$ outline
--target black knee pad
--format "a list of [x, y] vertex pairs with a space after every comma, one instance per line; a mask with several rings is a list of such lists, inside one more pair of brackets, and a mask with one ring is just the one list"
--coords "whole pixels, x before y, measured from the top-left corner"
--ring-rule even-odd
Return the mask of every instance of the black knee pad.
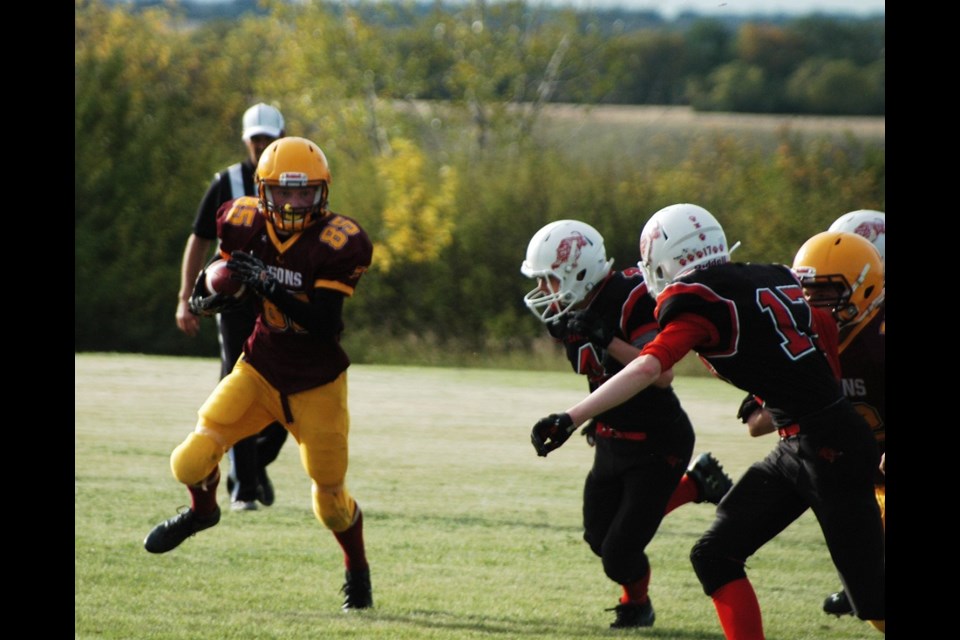
[[690, 559], [696, 574], [702, 586], [704, 593], [709, 596], [721, 587], [735, 580], [746, 577], [744, 562], [714, 552], [709, 543], [701, 539], [693, 547], [690, 554]]

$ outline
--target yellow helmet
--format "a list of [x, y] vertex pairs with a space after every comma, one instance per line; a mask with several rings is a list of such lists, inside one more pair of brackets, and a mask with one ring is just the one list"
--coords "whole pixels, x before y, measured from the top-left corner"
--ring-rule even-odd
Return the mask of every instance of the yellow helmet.
[[[274, 141], [263, 151], [256, 172], [261, 211], [277, 229], [289, 232], [303, 231], [325, 215], [330, 184], [332, 180], [326, 158], [322, 150], [310, 140], [299, 137], [284, 137]], [[270, 187], [284, 187], [295, 188], [317, 186], [313, 205], [305, 207], [293, 207], [288, 204], [281, 211], [276, 208]]]
[[806, 297], [812, 306], [830, 307], [840, 328], [857, 323], [871, 315], [884, 299], [884, 268], [878, 251], [868, 239], [853, 233], [829, 231], [814, 235], [803, 244], [796, 255], [792, 268], [801, 280]]

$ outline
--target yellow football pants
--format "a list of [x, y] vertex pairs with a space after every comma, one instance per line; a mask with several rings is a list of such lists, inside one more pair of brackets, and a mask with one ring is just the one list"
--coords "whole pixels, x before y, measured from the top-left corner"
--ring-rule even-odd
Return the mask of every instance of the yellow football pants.
[[319, 521], [327, 528], [335, 532], [343, 531], [351, 525], [355, 516], [356, 505], [345, 484], [348, 461], [349, 414], [347, 400], [348, 391], [346, 371], [330, 383], [288, 396], [288, 405], [294, 421], [287, 423], [279, 392], [241, 358], [228, 376], [224, 377], [199, 409], [196, 429], [171, 453], [171, 470], [177, 480], [188, 485], [197, 484], [207, 477], [219, 463], [224, 453], [238, 441], [258, 433], [268, 424], [274, 421], [282, 422], [298, 443], [302, 467], [313, 482], [312, 494], [313, 510]]

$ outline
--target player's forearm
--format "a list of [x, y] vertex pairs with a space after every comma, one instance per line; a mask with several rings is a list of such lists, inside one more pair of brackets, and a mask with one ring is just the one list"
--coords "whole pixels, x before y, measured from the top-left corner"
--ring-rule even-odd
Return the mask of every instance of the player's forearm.
[[627, 364], [636, 358], [640, 352], [638, 348], [620, 338], [614, 337], [607, 347], [608, 354], [623, 365]]
[[642, 355], [633, 360], [619, 372], [584, 399], [566, 411], [571, 417], [575, 425], [579, 425], [603, 412], [618, 406], [644, 389], [657, 380], [661, 372], [661, 367], [658, 359], [649, 355]]
[[753, 437], [762, 436], [775, 431], [774, 421], [770, 412], [764, 409], [759, 409], [751, 414], [748, 419], [747, 423], [749, 434]]

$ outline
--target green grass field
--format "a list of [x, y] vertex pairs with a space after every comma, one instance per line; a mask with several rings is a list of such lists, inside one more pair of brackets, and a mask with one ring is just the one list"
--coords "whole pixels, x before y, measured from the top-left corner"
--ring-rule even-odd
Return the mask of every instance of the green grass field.
[[[653, 629], [609, 630], [619, 592], [580, 537], [581, 488], [593, 454], [578, 435], [546, 460], [535, 456], [528, 431], [539, 417], [566, 408], [587, 392], [585, 380], [569, 371], [531, 372], [354, 365], [350, 370], [351, 442], [350, 490], [363, 508], [376, 607], [353, 615], [340, 612], [343, 555], [332, 536], [317, 523], [310, 508], [310, 487], [291, 437], [270, 471], [277, 495], [275, 506], [254, 512], [230, 512], [224, 482], [220, 490], [223, 520], [166, 555], [148, 555], [141, 543], [151, 527], [189, 503], [188, 493], [170, 476], [169, 454], [194, 427], [196, 411], [215, 384], [220, 365], [216, 359], [82, 354], [75, 355], [75, 638], [80, 639], [458, 639], [583, 639], [627, 636], [679, 640], [723, 640], [710, 599], [703, 594], [688, 560], [689, 549], [713, 518], [712, 504], [688, 504], [668, 515], [648, 551], [653, 568], [651, 594], [658, 618]], [[855, 618], [831, 618], [820, 611], [821, 601], [839, 585], [814, 517], [808, 513], [750, 559], [748, 571], [761, 603], [768, 640], [822, 640], [876, 638], [880, 635]], [[712, 450], [735, 479], [774, 445], [772, 437], [750, 439], [735, 415], [742, 393], [713, 378], [683, 376], [674, 385], [698, 432], [695, 453]]]

